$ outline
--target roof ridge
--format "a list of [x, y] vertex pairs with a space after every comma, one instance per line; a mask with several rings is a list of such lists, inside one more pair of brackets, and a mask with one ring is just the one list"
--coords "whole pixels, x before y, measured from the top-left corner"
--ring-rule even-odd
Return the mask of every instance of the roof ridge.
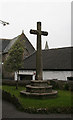
[[[54, 50], [58, 50], [63, 48], [59, 48], [57, 49], [46, 49], [42, 50], [42, 52], [45, 51]], [[25, 58], [23, 59], [26, 59], [30, 57], [31, 57], [34, 53], [35, 55], [36, 49], [33, 53]], [[64, 47], [64, 49], [69, 48], [73, 48], [73, 46], [71, 47]]]
[[1, 38], [0, 39], [1, 40], [7, 40], [11, 41], [11, 39]]
[[70, 47], [65, 47], [57, 48], [45, 49], [41, 51], [44, 51], [55, 50], [65, 49], [69, 48], [73, 48], [73, 46], [68, 46]]

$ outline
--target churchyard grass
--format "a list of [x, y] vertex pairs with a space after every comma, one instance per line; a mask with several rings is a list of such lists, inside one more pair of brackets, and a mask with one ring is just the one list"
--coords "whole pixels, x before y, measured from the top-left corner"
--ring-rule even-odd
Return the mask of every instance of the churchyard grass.
[[27, 98], [21, 95], [20, 96], [20, 91], [24, 90], [26, 88], [19, 86], [19, 87], [16, 91], [16, 87], [15, 86], [11, 86], [3, 85], [2, 88], [2, 90], [9, 92], [11, 95], [12, 96], [13, 95], [17, 97], [20, 103], [23, 107], [24, 109], [27, 108], [25, 109], [29, 108], [34, 109], [44, 108], [48, 109], [49, 107], [49, 109], [56, 108], [70, 108], [71, 106], [71, 99], [73, 96], [73, 92], [72, 95], [70, 91], [62, 90], [58, 90], [58, 96], [55, 98], [43, 99], [39, 99]]

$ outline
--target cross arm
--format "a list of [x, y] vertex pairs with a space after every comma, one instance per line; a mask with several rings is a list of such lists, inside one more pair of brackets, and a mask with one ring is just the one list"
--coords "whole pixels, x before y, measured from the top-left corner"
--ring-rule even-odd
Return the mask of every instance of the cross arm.
[[47, 36], [48, 34], [49, 33], [45, 31], [41, 31], [41, 35]]
[[44, 31], [32, 30], [31, 28], [30, 33], [33, 34], [37, 34], [47, 36], [48, 34], [48, 32]]
[[33, 34], [37, 34], [37, 31], [36, 30], [32, 30], [31, 28], [30, 33]]

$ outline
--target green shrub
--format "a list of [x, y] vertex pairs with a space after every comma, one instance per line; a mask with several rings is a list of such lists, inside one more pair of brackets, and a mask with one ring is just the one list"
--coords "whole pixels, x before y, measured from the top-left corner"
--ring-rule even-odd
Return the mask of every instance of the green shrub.
[[69, 89], [69, 90], [73, 91], [73, 81], [68, 81]]
[[64, 86], [64, 88], [65, 90], [69, 90], [69, 84], [67, 82]]
[[59, 87], [59, 85], [57, 81], [55, 80], [50, 80], [50, 84], [51, 84], [53, 89], [58, 89]]
[[71, 81], [67, 81], [55, 80], [50, 80], [50, 84], [52, 85], [53, 89], [68, 90], [69, 90], [73, 91], [73, 82]]

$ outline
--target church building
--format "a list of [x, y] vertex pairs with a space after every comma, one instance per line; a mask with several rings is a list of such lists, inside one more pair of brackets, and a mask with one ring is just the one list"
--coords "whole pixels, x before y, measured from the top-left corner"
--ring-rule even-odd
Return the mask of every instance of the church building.
[[[71, 77], [72, 75], [73, 67], [72, 63], [72, 59], [73, 47], [64, 47], [64, 48], [48, 49], [42, 50], [43, 67], [43, 80], [55, 79], [60, 80], [67, 81], [68, 77]], [[35, 80], [36, 72], [36, 51], [33, 51], [35, 52], [31, 54], [31, 55], [24, 59], [24, 66], [23, 70], [22, 67], [19, 72], [19, 76], [20, 80]]]
[[[0, 39], [1, 42], [2, 40], [2, 67], [3, 65], [3, 64], [6, 59], [8, 55], [8, 53], [13, 44], [19, 39], [22, 41], [23, 39], [25, 42], [25, 47], [24, 54], [24, 58], [25, 58], [30, 55], [35, 51], [35, 49], [26, 36], [22, 30], [22, 33], [16, 37], [12, 39]], [[12, 74], [5, 71], [4, 68], [4, 66], [2, 70], [3, 78], [6, 79], [14, 79], [14, 73], [12, 73]]]

